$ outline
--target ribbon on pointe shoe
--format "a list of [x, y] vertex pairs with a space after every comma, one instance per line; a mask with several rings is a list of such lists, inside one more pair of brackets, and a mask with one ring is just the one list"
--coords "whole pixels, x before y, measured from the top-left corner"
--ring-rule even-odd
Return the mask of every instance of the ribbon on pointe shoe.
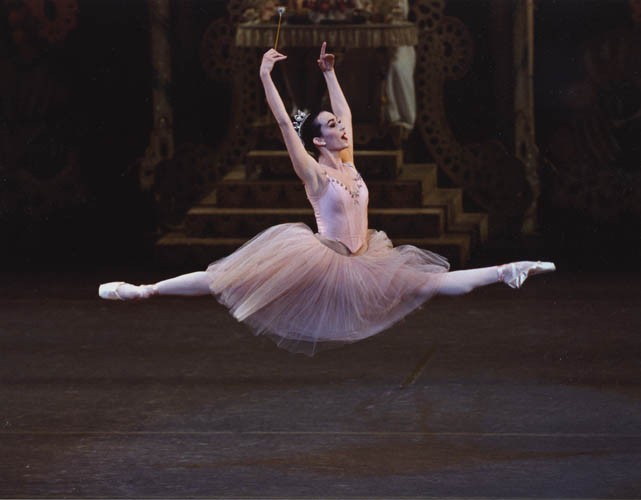
[[499, 280], [505, 283], [512, 288], [519, 289], [528, 277], [533, 275], [551, 272], [556, 270], [555, 264], [551, 262], [544, 262], [538, 261], [536, 262], [516, 262], [502, 265], [498, 267], [498, 276]]

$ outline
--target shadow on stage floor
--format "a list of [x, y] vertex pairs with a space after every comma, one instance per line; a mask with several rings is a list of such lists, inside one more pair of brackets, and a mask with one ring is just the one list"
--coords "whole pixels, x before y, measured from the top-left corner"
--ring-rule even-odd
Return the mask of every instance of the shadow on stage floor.
[[137, 303], [113, 303], [97, 299], [97, 283], [117, 279], [148, 282], [165, 276], [144, 269], [114, 268], [91, 271], [3, 273], [0, 283], [1, 352], [0, 377], [0, 498], [428, 498], [639, 498], [641, 494], [641, 354], [640, 274], [563, 271], [530, 279], [521, 291], [496, 284], [461, 298], [438, 298], [388, 331], [369, 340], [309, 358], [279, 350], [269, 340], [254, 337], [211, 298], [165, 298]]

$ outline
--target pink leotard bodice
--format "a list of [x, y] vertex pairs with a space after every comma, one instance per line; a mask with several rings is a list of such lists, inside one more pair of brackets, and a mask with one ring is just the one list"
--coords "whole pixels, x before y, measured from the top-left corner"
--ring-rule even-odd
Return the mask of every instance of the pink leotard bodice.
[[367, 210], [369, 197], [367, 188], [360, 175], [352, 164], [346, 163], [344, 169], [352, 178], [352, 186], [346, 186], [339, 180], [331, 175], [331, 168], [322, 167], [328, 181], [324, 190], [318, 195], [314, 196], [306, 189], [307, 197], [313, 207], [319, 234], [325, 238], [338, 241], [347, 247], [350, 252], [355, 253], [362, 247], [367, 238], [368, 220]]

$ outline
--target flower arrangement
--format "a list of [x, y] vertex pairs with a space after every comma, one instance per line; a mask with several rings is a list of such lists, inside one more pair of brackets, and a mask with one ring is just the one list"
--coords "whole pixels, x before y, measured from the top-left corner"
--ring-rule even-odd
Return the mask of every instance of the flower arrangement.
[[329, 15], [329, 14], [337, 12], [342, 13], [346, 13], [348, 10], [356, 8], [356, 4], [355, 0], [303, 0], [301, 3], [302, 8], [307, 9], [311, 11]]
[[333, 23], [348, 22], [352, 23], [373, 22], [393, 22], [404, 18], [400, 0], [289, 0], [289, 7], [297, 18], [301, 19], [306, 18], [313, 23]]
[[281, 21], [291, 24], [328, 23], [352, 23], [356, 24], [366, 22], [392, 22], [399, 19], [399, 0], [247, 0], [246, 8], [244, 15], [244, 22], [279, 22], [279, 17], [276, 13], [277, 8], [286, 8], [286, 14]]
[[358, 7], [358, 0], [297, 0], [289, 2], [295, 15], [306, 18], [313, 23], [330, 22], [344, 22], [352, 20], [354, 12]]

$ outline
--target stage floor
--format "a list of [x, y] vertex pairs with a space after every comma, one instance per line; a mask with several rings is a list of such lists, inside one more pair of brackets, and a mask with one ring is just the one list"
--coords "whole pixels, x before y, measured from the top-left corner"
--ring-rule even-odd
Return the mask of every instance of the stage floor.
[[519, 292], [498, 284], [459, 298], [438, 298], [390, 330], [369, 340], [309, 358], [279, 350], [268, 339], [256, 338], [211, 298], [164, 298], [138, 303], [114, 303], [97, 299], [97, 284], [118, 278], [146, 283], [162, 276], [140, 270], [114, 269], [84, 273], [3, 273], [0, 282], [0, 402], [0, 498], [457, 498], [641, 498], [641, 275], [557, 271], [553, 274], [531, 278]]

